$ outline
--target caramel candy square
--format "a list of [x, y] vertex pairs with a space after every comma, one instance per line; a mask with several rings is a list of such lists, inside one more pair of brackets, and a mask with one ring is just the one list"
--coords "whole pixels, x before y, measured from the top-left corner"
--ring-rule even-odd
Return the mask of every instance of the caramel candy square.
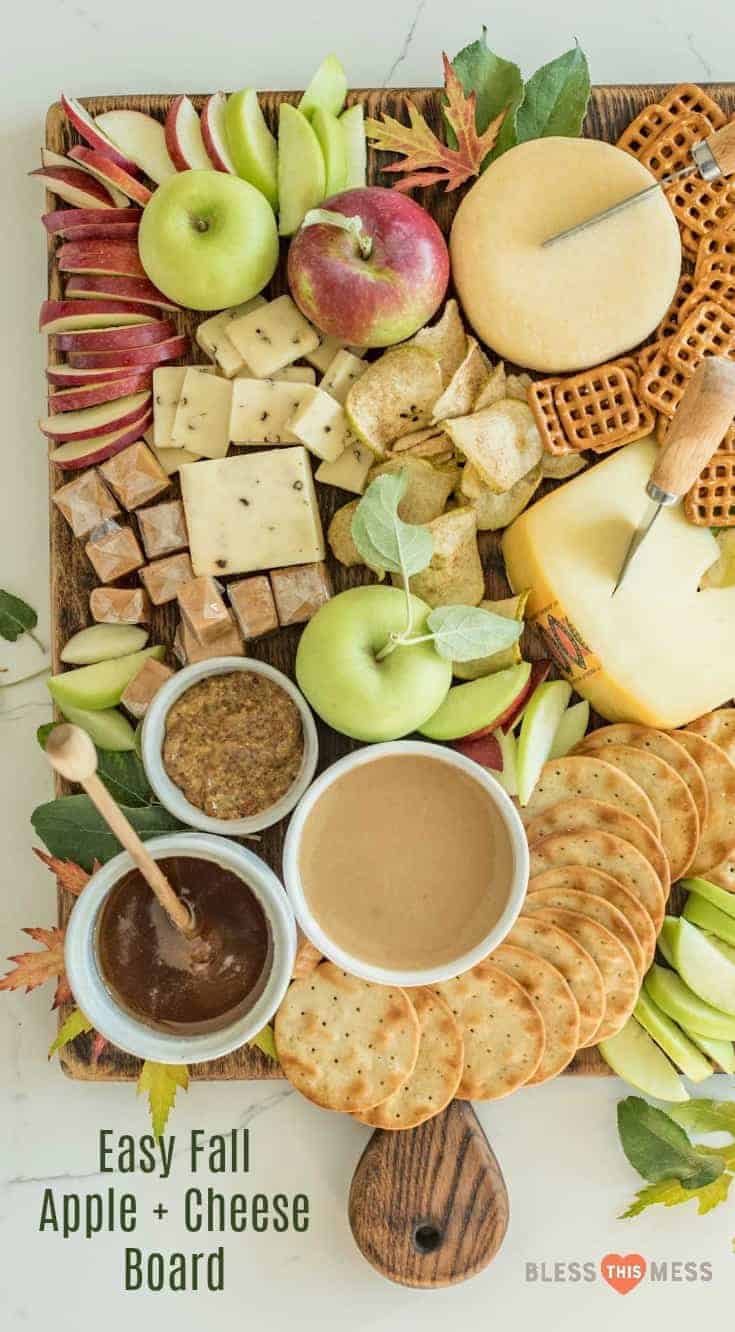
[[154, 605], [159, 606], [175, 599], [181, 586], [193, 579], [193, 570], [188, 554], [173, 555], [150, 564], [141, 569], [140, 576]]
[[248, 640], [257, 638], [274, 631], [280, 626], [269, 580], [266, 575], [260, 575], [230, 584], [227, 589], [231, 606], [244, 638]]
[[120, 512], [119, 507], [103, 483], [96, 469], [92, 468], [61, 487], [53, 495], [53, 501], [69, 524], [75, 536], [85, 537], [106, 520], [112, 518]]
[[220, 634], [218, 638], [208, 643], [202, 643], [190, 629], [186, 620], [182, 618], [180, 642], [187, 664], [192, 664], [206, 659], [233, 656], [246, 656], [245, 645], [231, 612], [225, 611], [229, 621], [226, 631]]
[[180, 499], [156, 505], [139, 511], [137, 517], [144, 549], [149, 561], [189, 546], [183, 505]]
[[212, 643], [230, 631], [232, 620], [213, 578], [209, 576], [200, 576], [183, 585], [177, 592], [177, 598], [184, 626], [202, 644]]
[[281, 626], [303, 623], [309, 620], [332, 595], [331, 580], [325, 563], [318, 562], [273, 570], [270, 575], [278, 616]]
[[85, 546], [85, 551], [102, 583], [112, 582], [141, 567], [144, 562], [142, 551], [134, 533], [131, 528], [121, 526], [111, 518], [94, 530]]
[[97, 587], [90, 593], [90, 611], [95, 623], [111, 623], [134, 624], [144, 623], [150, 620], [151, 606], [148, 596], [143, 588], [131, 588]]
[[174, 673], [170, 667], [152, 658], [148, 658], [135, 676], [130, 680], [121, 697], [121, 702], [128, 712], [137, 719], [142, 718], [157, 691]]
[[148, 446], [141, 440], [125, 448], [101, 465], [100, 470], [106, 482], [124, 508], [132, 510], [152, 499], [171, 484], [170, 479]]

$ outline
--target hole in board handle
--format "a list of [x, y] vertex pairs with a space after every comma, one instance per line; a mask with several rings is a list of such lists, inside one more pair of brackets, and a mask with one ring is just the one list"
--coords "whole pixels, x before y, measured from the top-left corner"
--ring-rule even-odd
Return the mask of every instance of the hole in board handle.
[[429, 1254], [434, 1252], [441, 1246], [444, 1237], [441, 1229], [432, 1222], [421, 1222], [414, 1227], [413, 1236], [413, 1244], [419, 1254]]

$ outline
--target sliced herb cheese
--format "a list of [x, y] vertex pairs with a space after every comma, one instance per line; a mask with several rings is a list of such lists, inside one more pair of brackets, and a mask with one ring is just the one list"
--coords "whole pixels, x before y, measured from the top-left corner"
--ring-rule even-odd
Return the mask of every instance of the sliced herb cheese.
[[317, 390], [312, 386], [301, 382], [297, 384], [269, 379], [262, 380], [238, 377], [232, 381], [232, 406], [229, 430], [231, 441], [239, 445], [258, 444], [292, 444], [300, 442], [292, 431], [285, 426], [288, 421]]
[[289, 296], [282, 296], [256, 310], [232, 320], [227, 329], [227, 335], [256, 378], [265, 378], [313, 352], [319, 346], [320, 336], [316, 329], [307, 321]]
[[318, 457], [326, 461], [336, 461], [353, 437], [350, 431], [344, 409], [328, 394], [319, 389], [313, 389], [288, 420], [288, 427], [299, 441]]
[[353, 440], [343, 451], [335, 461], [322, 461], [316, 472], [316, 478], [320, 483], [332, 485], [359, 495], [364, 492], [369, 472], [375, 461], [375, 454], [365, 445]]
[[196, 339], [199, 346], [216, 364], [227, 378], [240, 373], [249, 373], [244, 361], [227, 334], [227, 329], [232, 320], [247, 314], [265, 304], [264, 297], [257, 296], [251, 300], [213, 316], [199, 325], [196, 332]]
[[345, 349], [340, 349], [336, 354], [325, 372], [320, 384], [320, 388], [328, 393], [340, 403], [344, 404], [349, 389], [367, 368], [367, 362]]
[[209, 374], [200, 373], [202, 367], [189, 367], [186, 372], [171, 433], [171, 443], [210, 459], [222, 458], [226, 455], [230, 440], [230, 422], [232, 398], [232, 382]]

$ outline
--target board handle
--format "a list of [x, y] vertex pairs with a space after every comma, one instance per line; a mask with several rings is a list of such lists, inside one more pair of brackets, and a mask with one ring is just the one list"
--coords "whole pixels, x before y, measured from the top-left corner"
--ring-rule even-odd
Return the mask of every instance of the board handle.
[[459, 1283], [483, 1270], [498, 1252], [507, 1230], [509, 1211], [508, 1195], [502, 1172], [471, 1104], [455, 1100], [439, 1115], [412, 1130], [393, 1132], [379, 1129], [373, 1133], [356, 1168], [349, 1196], [349, 1219], [354, 1238], [364, 1256], [383, 1277], [408, 1287], [432, 1289]]
[[735, 121], [734, 119], [708, 137], [705, 141], [717, 165], [722, 176], [728, 176], [735, 173]]
[[656, 461], [649, 484], [651, 497], [659, 502], [670, 503], [687, 493], [722, 441], [735, 416], [735, 363], [723, 357], [707, 357], [700, 362], [690, 379], [669, 429], [665, 444]]

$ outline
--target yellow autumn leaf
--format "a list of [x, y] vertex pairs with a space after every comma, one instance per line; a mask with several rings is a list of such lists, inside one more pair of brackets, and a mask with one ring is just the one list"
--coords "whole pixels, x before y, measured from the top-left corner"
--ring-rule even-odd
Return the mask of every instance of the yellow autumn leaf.
[[58, 1051], [74, 1040], [77, 1036], [92, 1030], [92, 1024], [80, 1009], [75, 1008], [61, 1025], [56, 1037], [49, 1050], [48, 1055], [49, 1061], [57, 1051]]
[[178, 1088], [188, 1091], [189, 1079], [188, 1068], [184, 1065], [169, 1065], [145, 1060], [137, 1085], [138, 1094], [148, 1092], [148, 1101], [154, 1135], [158, 1139], [162, 1136], [175, 1101]]
[[251, 1039], [248, 1044], [257, 1046], [264, 1054], [274, 1060], [278, 1059], [274, 1036], [274, 1032], [271, 1025], [267, 1025]]

